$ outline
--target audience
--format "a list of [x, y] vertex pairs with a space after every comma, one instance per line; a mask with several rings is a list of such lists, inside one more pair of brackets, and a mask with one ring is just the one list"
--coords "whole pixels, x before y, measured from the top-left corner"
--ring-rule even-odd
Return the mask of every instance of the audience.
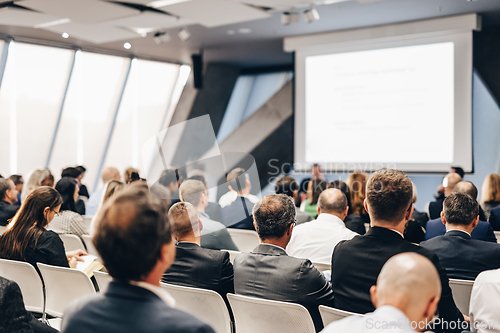
[[222, 223], [227, 227], [232, 228], [254, 230], [252, 215], [252, 209], [254, 206], [254, 199], [257, 197], [252, 197], [250, 193], [251, 189], [251, 183], [248, 175], [243, 168], [237, 168], [229, 172], [226, 178], [228, 184], [229, 192], [225, 195], [221, 197], [219, 203], [222, 208]]
[[489, 221], [489, 222], [494, 231], [500, 231], [500, 207], [496, 207], [491, 210]]
[[450, 172], [444, 177], [442, 184], [442, 191], [443, 195], [437, 196], [435, 201], [430, 202], [426, 205], [425, 210], [429, 217], [429, 220], [431, 220], [439, 218], [441, 213], [443, 204], [444, 198], [452, 193], [455, 185], [462, 181], [462, 177], [458, 174], [454, 172]]
[[309, 260], [288, 256], [285, 249], [291, 238], [295, 222], [295, 205], [289, 196], [281, 194], [272, 194], [264, 197], [253, 208], [254, 223], [261, 242], [251, 253], [242, 253], [236, 256], [234, 263], [234, 269], [235, 277], [234, 281], [235, 293], [243, 295], [281, 301], [298, 303], [307, 308], [312, 317], [317, 331], [321, 330], [323, 326], [318, 307], [320, 305], [333, 306], [333, 293], [330, 285], [326, 280], [321, 272], [316, 269]]
[[11, 179], [7, 179], [1, 178], [0, 181], [0, 226], [5, 226], [8, 224], [9, 220], [13, 218], [19, 208], [16, 204], [18, 199], [18, 193], [16, 187], [14, 183]]
[[174, 204], [181, 201], [179, 194], [179, 187], [181, 183], [181, 179], [177, 169], [164, 169], [159, 179], [159, 183], [169, 190], [169, 195], [168, 199], [170, 199], [170, 205]]
[[89, 234], [93, 236], [95, 229], [95, 222], [99, 213], [102, 209], [103, 205], [114, 195], [118, 192], [125, 188], [125, 184], [119, 181], [115, 180], [110, 180], [106, 185], [106, 187], [102, 197], [95, 215], [93, 216], [89, 229]]
[[[220, 205], [216, 202], [212, 202], [208, 201], [207, 203], [207, 207], [205, 208], [205, 212], [212, 220], [217, 221], [222, 221], [222, 211]], [[189, 179], [201, 181], [204, 185], [206, 189], [206, 193], [207, 199], [209, 196], [209, 190], [204, 176], [200, 174], [198, 175], [194, 175], [188, 178]]]
[[476, 199], [465, 193], [454, 193], [445, 198], [441, 215], [442, 223], [446, 225], [446, 234], [421, 243], [420, 246], [428, 249], [434, 252], [439, 258], [441, 264], [446, 270], [449, 278], [474, 280], [480, 272], [487, 270], [500, 268], [500, 244], [471, 239], [471, 234], [473, 230], [477, 225], [479, 221], [479, 205]]
[[[366, 231], [365, 222], [361, 216], [353, 214], [348, 214], [344, 220], [345, 226], [350, 230], [360, 235], [364, 235]], [[351, 196], [349, 187], [346, 183], [341, 180], [334, 180], [327, 184], [327, 189], [331, 188], [340, 190], [346, 197], [347, 201], [347, 206], [350, 207], [351, 205]]]
[[151, 196], [145, 188], [134, 184], [114, 196], [104, 206], [98, 217], [93, 243], [113, 280], [109, 285], [107, 291], [78, 300], [68, 307], [63, 317], [62, 332], [75, 333], [85, 332], [102, 333], [180, 332], [192, 333], [214, 332], [211, 328], [194, 317], [181, 311], [174, 309], [175, 301], [159, 284], [164, 273], [173, 263], [175, 256], [175, 246], [172, 240], [170, 226], [165, 209], [160, 200]]
[[[413, 220], [419, 223], [422, 228], [425, 229], [426, 225], [429, 220], [429, 219], [428, 215], [424, 212], [419, 212], [415, 207], [414, 209], [411, 218]], [[417, 188], [413, 182], [412, 181], [413, 191], [413, 195], [412, 202], [413, 206], [417, 202], [418, 196]]]
[[[472, 239], [482, 240], [495, 243], [497, 242], [497, 240], [492, 227], [491, 227], [490, 223], [481, 220], [481, 214], [482, 210], [479, 207], [479, 222], [476, 228], [474, 228], [471, 234]], [[446, 229], [442, 222], [441, 218], [437, 218], [428, 222], [426, 228], [425, 240], [431, 239], [437, 236], [443, 235], [446, 233]], [[468, 181], [461, 181], [455, 185], [453, 193], [465, 193], [469, 195], [474, 199], [478, 199], [477, 198], [478, 191], [474, 184]]]
[[187, 179], [180, 185], [180, 196], [182, 201], [191, 204], [197, 212], [199, 216], [198, 220], [201, 220], [201, 246], [204, 248], [218, 250], [224, 249], [237, 251], [238, 249], [234, 243], [229, 233], [223, 224], [217, 221], [212, 220], [205, 212], [208, 202], [208, 198], [206, 194], [206, 187], [202, 182], [197, 180]]
[[75, 167], [81, 172], [80, 176], [77, 179], [79, 186], [79, 196], [82, 197], [89, 199], [90, 195], [86, 186], [82, 183], [82, 179], [84, 178], [86, 172], [86, 168], [83, 166], [79, 166]]
[[470, 305], [469, 309], [472, 332], [489, 333], [496, 333], [500, 332], [500, 302], [498, 301], [500, 298], [500, 269], [481, 272], [477, 277], [474, 282], [470, 299]]
[[35, 170], [27, 177], [28, 181], [23, 187], [23, 190], [21, 194], [21, 202], [22, 204], [29, 194], [37, 188], [44, 186], [48, 186], [53, 187], [54, 180], [50, 170], [46, 169], [39, 169]]
[[20, 175], [12, 175], [8, 178], [10, 179], [14, 182], [16, 189], [17, 193], [18, 192], [17, 196], [17, 200], [16, 205], [20, 206], [21, 204], [21, 194], [23, 189], [24, 181], [23, 177]]
[[323, 333], [346, 332], [358, 333], [365, 332], [421, 332], [427, 330], [427, 323], [431, 322], [437, 308], [441, 293], [441, 286], [439, 276], [433, 264], [426, 257], [413, 253], [403, 253], [394, 256], [386, 262], [376, 280], [376, 284], [370, 288], [371, 301], [376, 309], [373, 313], [368, 313], [363, 316], [351, 316], [342, 320], [331, 323], [322, 331]]
[[[411, 218], [407, 223], [405, 227], [404, 234], [404, 239], [410, 242], [417, 244], [425, 240], [425, 226], [428, 220], [427, 214], [423, 212], [418, 212], [413, 205], [414, 209]], [[415, 185], [412, 181], [413, 189], [413, 195], [412, 204], [415, 204], [417, 200], [417, 190]]]
[[364, 202], [366, 195], [366, 184], [368, 177], [366, 173], [362, 172], [353, 172], [348, 178], [346, 182], [349, 188], [350, 188], [351, 204], [348, 214], [347, 220], [351, 223], [353, 223], [353, 221], [357, 221], [358, 225], [367, 223], [370, 224], [370, 218], [366, 211], [364, 207]]
[[493, 173], [488, 175], [485, 179], [482, 186], [481, 200], [481, 206], [485, 214], [486, 221], [490, 219], [491, 209], [500, 206], [500, 174]]
[[[355, 237], [350, 240], [341, 242], [335, 247], [332, 258], [332, 286], [335, 296], [335, 307], [339, 309], [359, 313], [367, 313], [375, 310], [370, 298], [370, 287], [376, 284], [376, 280], [384, 264], [394, 255], [405, 252], [414, 252], [422, 255], [431, 260], [440, 275], [442, 290], [439, 306], [439, 312], [442, 319], [448, 322], [459, 321], [466, 319], [457, 308], [454, 302], [445, 269], [441, 265], [437, 256], [430, 251], [404, 240], [403, 234], [406, 223], [411, 217], [413, 209], [412, 200], [412, 183], [405, 173], [395, 170], [381, 170], [374, 173], [367, 182], [365, 208], [370, 216], [371, 228], [364, 236]], [[461, 330], [444, 330], [458, 332]]]
[[5, 259], [25, 261], [31, 264], [38, 270], [36, 263], [39, 262], [50, 265], [75, 268], [78, 261], [82, 261], [81, 256], [87, 254], [81, 250], [65, 252], [63, 243], [59, 236], [54, 231], [46, 230], [47, 225], [51, 222], [55, 215], [59, 213], [63, 200], [58, 192], [53, 188], [46, 186], [42, 186], [31, 192], [23, 203], [19, 211], [9, 225], [7, 229], [0, 237], [0, 254]]
[[82, 174], [82, 171], [76, 167], [69, 167], [62, 170], [61, 178], [68, 177], [73, 178], [77, 181], [77, 185], [79, 189], [78, 191], [77, 198], [75, 202], [75, 208], [77, 213], [81, 215], [85, 215], [86, 211], [85, 203], [86, 201], [87, 203], [88, 199], [87, 197], [83, 197], [83, 201], [80, 197], [80, 188], [81, 184], [80, 182]]
[[73, 234], [79, 236], [89, 233], [84, 223], [83, 217], [77, 212], [76, 205], [79, 194], [79, 188], [76, 179], [69, 177], [62, 177], [57, 183], [55, 188], [61, 196], [63, 201], [61, 205], [59, 213], [52, 220], [47, 227], [48, 230], [51, 230], [59, 234]]
[[339, 189], [327, 189], [319, 195], [317, 210], [318, 216], [316, 220], [300, 225], [295, 227], [290, 241], [286, 249], [290, 256], [309, 259], [314, 263], [330, 264], [334, 247], [342, 240], [348, 240], [359, 234], [347, 229], [343, 222], [347, 214], [348, 209], [346, 196]]
[[306, 199], [302, 202], [300, 206], [300, 210], [309, 214], [312, 218], [316, 218], [317, 211], [316, 213], [318, 199], [321, 192], [325, 190], [327, 185], [326, 181], [319, 178], [315, 178], [308, 182], [307, 195]]
[[105, 167], [101, 173], [101, 177], [103, 184], [100, 188], [94, 191], [91, 195], [87, 203], [86, 210], [86, 215], [92, 216], [96, 214], [99, 205], [102, 200], [102, 196], [108, 182], [112, 180], [121, 181], [119, 170], [113, 167]]
[[170, 209], [168, 215], [172, 225], [172, 233], [177, 243], [176, 250], [175, 260], [172, 265], [164, 274], [162, 280], [163, 282], [192, 287], [207, 289], [215, 291], [221, 295], [227, 303], [226, 293], [234, 293], [234, 276], [233, 269], [228, 252], [203, 248], [200, 245], [200, 239], [202, 226], [197, 212], [194, 206], [187, 202], [181, 202], [173, 205]]
[[[287, 195], [292, 198], [295, 202], [297, 198], [298, 194], [298, 185], [294, 178], [290, 176], [286, 175], [277, 180], [275, 187], [275, 194], [283, 194]], [[296, 206], [296, 215], [297, 225], [307, 222], [311, 221], [312, 219], [311, 215], [308, 213], [300, 211]]]

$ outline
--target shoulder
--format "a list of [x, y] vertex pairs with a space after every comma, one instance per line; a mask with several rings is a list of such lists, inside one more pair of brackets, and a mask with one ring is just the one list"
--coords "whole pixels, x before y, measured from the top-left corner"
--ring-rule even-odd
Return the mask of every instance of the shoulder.
[[9, 296], [9, 293], [17, 293], [21, 294], [20, 289], [16, 282], [7, 279], [2, 277], [0, 277], [0, 295], [7, 297]]

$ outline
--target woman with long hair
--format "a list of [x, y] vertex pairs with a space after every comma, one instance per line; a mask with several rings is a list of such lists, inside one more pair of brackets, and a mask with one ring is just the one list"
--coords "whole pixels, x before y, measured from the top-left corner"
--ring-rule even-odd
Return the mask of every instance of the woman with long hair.
[[314, 219], [317, 214], [316, 208], [320, 193], [326, 189], [327, 185], [326, 181], [318, 178], [309, 181], [308, 185], [307, 196], [305, 200], [301, 203], [300, 210], [309, 213]]
[[55, 188], [61, 196], [63, 201], [61, 205], [60, 212], [50, 223], [47, 229], [54, 231], [59, 234], [74, 234], [80, 236], [88, 233], [87, 229], [84, 223], [83, 217], [77, 212], [76, 204], [79, 194], [79, 187], [76, 179], [69, 177], [62, 177], [57, 183]]
[[115, 194], [125, 188], [125, 184], [119, 181], [115, 180], [110, 180], [106, 185], [105, 191], [103, 193], [102, 199], [96, 212], [96, 213], [92, 219], [90, 226], [90, 230], [89, 231], [91, 235], [93, 235], [95, 228], [95, 224], [96, 218], [101, 210], [103, 205]]
[[481, 199], [481, 207], [483, 208], [487, 221], [489, 218], [491, 213], [491, 209], [500, 206], [500, 175], [495, 173], [487, 175], [484, 181], [482, 186]]
[[30, 193], [13, 219], [8, 226], [6, 231], [0, 237], [0, 254], [6, 259], [25, 261], [30, 263], [37, 269], [36, 263], [39, 262], [46, 264], [64, 267], [76, 268], [77, 260], [81, 261], [79, 255], [87, 255], [82, 250], [78, 250], [69, 252], [65, 252], [64, 245], [57, 233], [45, 229], [46, 227], [59, 212], [63, 201], [59, 193], [54, 189], [48, 186], [44, 186], [36, 189]]
[[[28, 181], [24, 184], [23, 189], [21, 196], [21, 202], [23, 202], [32, 191], [39, 187], [44, 186], [51, 186], [52, 188], [53, 182], [53, 177], [49, 169], [38, 169], [31, 172], [31, 174], [27, 177]], [[52, 185], [50, 184], [52, 180]]]
[[345, 220], [349, 223], [354, 223], [358, 224], [363, 223], [363, 225], [366, 223], [370, 223], [369, 215], [367, 213], [364, 207], [364, 202], [366, 195], [366, 184], [368, 179], [368, 175], [363, 172], [352, 172], [349, 176], [346, 182], [349, 187], [350, 191], [350, 198], [351, 204], [349, 208], [348, 215]]

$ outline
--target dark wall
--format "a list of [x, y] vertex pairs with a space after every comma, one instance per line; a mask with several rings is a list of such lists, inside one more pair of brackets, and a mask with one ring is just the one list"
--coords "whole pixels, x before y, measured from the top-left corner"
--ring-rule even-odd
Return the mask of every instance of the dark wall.
[[474, 32], [473, 37], [473, 66], [477, 73], [481, 77], [488, 88], [491, 94], [498, 104], [500, 100], [500, 30], [490, 31]]

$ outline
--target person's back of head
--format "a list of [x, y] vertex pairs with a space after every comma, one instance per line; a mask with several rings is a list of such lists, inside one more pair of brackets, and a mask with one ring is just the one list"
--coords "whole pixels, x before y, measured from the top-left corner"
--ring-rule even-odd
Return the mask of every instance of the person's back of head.
[[486, 203], [491, 202], [500, 202], [500, 174], [493, 173], [486, 176], [483, 183], [482, 187], [481, 196], [481, 201]]
[[350, 212], [354, 214], [365, 214], [366, 212], [364, 208], [363, 202], [366, 197], [366, 184], [369, 177], [363, 172], [352, 172], [349, 176], [346, 182], [350, 189], [351, 201], [350, 199], [351, 205]]
[[[11, 196], [10, 194], [13, 189], [15, 189], [15, 185], [14, 182], [10, 179], [1, 178], [0, 181], [0, 201], [6, 201], [10, 203], [14, 203], [12, 202], [11, 201]], [[16, 195], [17, 197], [17, 192]]]
[[24, 202], [24, 201], [29, 194], [38, 187], [43, 186], [43, 182], [51, 175], [50, 171], [47, 169], [38, 169], [36, 170], [35, 170], [29, 175], [27, 183], [24, 185], [23, 190], [21, 196], [21, 201]]
[[137, 168], [129, 167], [124, 172], [124, 177], [123, 177], [125, 184], [128, 184], [131, 178], [132, 173], [136, 173], [139, 174], [139, 170], [135, 169]]
[[451, 168], [451, 172], [453, 172], [457, 174], [462, 178], [460, 179], [463, 179], [465, 175], [465, 173], [462, 167], [452, 166]]
[[395, 307], [404, 313], [410, 321], [411, 327], [423, 332], [426, 328], [426, 324], [434, 315], [438, 305], [441, 293], [441, 285], [439, 275], [435, 267], [430, 260], [421, 255], [414, 253], [403, 253], [394, 256], [385, 263], [377, 279], [377, 284], [371, 288], [370, 292], [372, 301], [376, 308], [387, 305]]
[[106, 202], [114, 195], [125, 188], [125, 184], [120, 181], [114, 180], [110, 180], [112, 181], [108, 182], [106, 187], [102, 201], [102, 204]]
[[292, 176], [286, 175], [277, 180], [277, 181], [275, 185], [275, 193], [278, 194], [283, 194], [287, 195], [292, 198], [296, 198], [298, 189], [299, 187], [296, 181]]
[[479, 205], [476, 199], [475, 199], [466, 193], [455, 192], [450, 195], [446, 197], [443, 203], [443, 210], [442, 214], [447, 224], [469, 226], [474, 223], [474, 221], [478, 219], [479, 213]]
[[191, 176], [190, 177], [186, 179], [189, 180], [194, 180], [201, 181], [204, 185], [207, 189], [208, 188], [207, 185], [205, 177], [201, 174], [196, 174]]
[[121, 179], [120, 173], [119, 172], [117, 168], [113, 167], [107, 167], [103, 169], [101, 173], [101, 177], [104, 184], [106, 184], [110, 181], [112, 180], [116, 180], [120, 181]]
[[467, 194], [472, 197], [472, 198], [477, 199], [478, 193], [477, 187], [471, 182], [469, 181], [459, 181], [455, 186], [453, 190], [453, 193], [463, 193]]
[[[179, 191], [180, 196], [181, 200], [189, 203], [193, 205], [197, 208], [200, 204], [203, 197], [204, 198], [206, 191], [206, 187], [202, 182], [197, 180], [187, 179], [181, 185]], [[199, 208], [204, 208], [203, 206]], [[206, 204], [206, 199], [205, 202]]]
[[200, 237], [201, 235], [200, 219], [198, 214], [194, 206], [188, 202], [179, 202], [171, 206], [169, 210], [168, 215], [170, 221], [172, 225], [172, 233], [177, 241], [191, 240], [195, 237]]
[[347, 199], [344, 193], [337, 189], [327, 189], [321, 193], [318, 200], [318, 214], [322, 213], [331, 214], [336, 216], [343, 220], [344, 220], [347, 215], [348, 206], [347, 205]]
[[344, 181], [340, 180], [335, 180], [330, 182], [329, 182], [327, 186], [327, 189], [331, 189], [331, 188], [340, 190], [346, 196], [347, 200], [347, 204], [350, 208], [351, 207], [351, 203], [350, 192], [349, 186]]
[[174, 169], [164, 169], [159, 179], [159, 183], [165, 187], [170, 189], [172, 191], [177, 191], [178, 188], [179, 178], [178, 172]]
[[61, 177], [63, 178], [65, 177], [78, 178], [81, 174], [82, 173], [78, 168], [74, 167], [68, 167], [62, 170]]
[[312, 205], [316, 205], [318, 201], [320, 194], [326, 189], [327, 185], [326, 181], [323, 180], [318, 178], [315, 178], [310, 181], [308, 185], [309, 186], [308, 193], [310, 193], [310, 204]]
[[[111, 198], [103, 207], [96, 219], [96, 229], [92, 241], [110, 275], [116, 279], [126, 281], [143, 281], [157, 266], [158, 262], [162, 263], [162, 270], [170, 266], [175, 256], [175, 249], [169, 248], [174, 246], [171, 237], [171, 227], [167, 215], [167, 211], [160, 201], [149, 194], [147, 187], [133, 184], [129, 186]], [[166, 255], [169, 256], [168, 262], [163, 264]], [[158, 284], [161, 277], [162, 271], [157, 280]], [[165, 245], [169, 246], [166, 252]]]
[[453, 172], [447, 174], [443, 180], [444, 193], [445, 195], [446, 196], [452, 193], [455, 187], [458, 183], [462, 181], [462, 177], [458, 174]]
[[376, 172], [369, 178], [366, 187], [366, 200], [371, 221], [376, 221], [382, 224], [395, 226], [401, 223], [411, 209], [413, 193], [412, 192], [412, 182], [404, 172], [398, 170], [388, 169], [384, 169]]
[[243, 168], [236, 168], [232, 170], [227, 174], [226, 180], [230, 189], [236, 191], [239, 195], [249, 194], [251, 186], [248, 176]]
[[253, 207], [253, 214], [255, 227], [260, 239], [264, 241], [271, 239], [279, 239], [285, 236], [289, 230], [291, 234], [291, 231], [290, 227], [294, 224], [296, 213], [294, 202], [289, 196], [282, 194], [270, 194], [259, 200]]
[[22, 178], [23, 178], [21, 175], [15, 174], [8, 177], [8, 179], [12, 180], [14, 183], [16, 185], [20, 184], [22, 182]]
[[76, 179], [71, 177], [62, 177], [56, 184], [55, 188], [61, 196], [63, 200], [61, 207], [61, 212], [66, 210], [76, 212], [76, 200], [78, 196], [78, 187]]

